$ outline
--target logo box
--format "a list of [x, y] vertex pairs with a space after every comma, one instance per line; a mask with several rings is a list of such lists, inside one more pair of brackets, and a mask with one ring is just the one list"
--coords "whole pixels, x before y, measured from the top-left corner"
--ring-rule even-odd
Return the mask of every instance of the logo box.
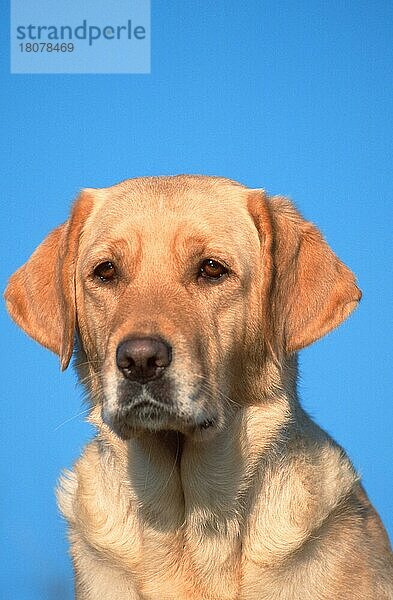
[[150, 73], [150, 53], [151, 43], [150, 20], [150, 0], [118, 0], [112, 4], [103, 0], [86, 0], [82, 3], [76, 0], [59, 1], [47, 0], [37, 0], [33, 3], [28, 3], [24, 0], [11, 0], [11, 29], [10, 33], [11, 55], [11, 73], [97, 73]]

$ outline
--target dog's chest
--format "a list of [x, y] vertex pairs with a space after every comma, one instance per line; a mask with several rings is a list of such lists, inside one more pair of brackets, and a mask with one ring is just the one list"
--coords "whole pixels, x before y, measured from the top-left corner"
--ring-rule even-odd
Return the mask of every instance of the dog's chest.
[[83, 547], [83, 552], [89, 555], [90, 566], [80, 577], [89, 577], [89, 586], [95, 585], [90, 579], [91, 573], [95, 573], [96, 581], [102, 567], [116, 575], [116, 580], [123, 582], [112, 588], [113, 600], [129, 600], [128, 590], [132, 588], [136, 590], [135, 600], [216, 600], [250, 600], [259, 596], [240, 594], [242, 575], [245, 566], [238, 520], [236, 518], [221, 520], [211, 513], [204, 513], [194, 507], [184, 520], [184, 512], [179, 511], [179, 502], [184, 501], [177, 493], [177, 487], [169, 484], [162, 494], [163, 502], [157, 504], [157, 498], [150, 506], [148, 501], [141, 505], [136, 497], [132, 498], [121, 487], [115, 488], [108, 494], [108, 480], [99, 479], [91, 473], [92, 479], [79, 478], [78, 492], [68, 506], [72, 506], [73, 514], [66, 514], [71, 523], [74, 562], [77, 570], [79, 548]]
[[[245, 573], [255, 572], [255, 566], [249, 565], [242, 552], [240, 540], [229, 535], [225, 536], [218, 532], [208, 531], [199, 536], [185, 524], [176, 533], [160, 531], [147, 525], [135, 527], [135, 523], [122, 521], [115, 541], [115, 531], [112, 523], [110, 539], [100, 538], [101, 548], [95, 547], [95, 553], [99, 563], [105, 562], [114, 573], [121, 573], [127, 585], [134, 587], [138, 594], [136, 598], [146, 600], [257, 600], [259, 587], [250, 587], [250, 581], [242, 581]], [[122, 590], [120, 588], [115, 600], [123, 600]]]
[[[270, 562], [272, 548], [265, 545], [270, 536], [266, 527], [266, 515], [257, 511], [253, 517], [246, 507], [246, 483], [230, 487], [223, 485], [227, 481], [237, 481], [235, 477], [208, 464], [208, 473], [214, 473], [214, 478], [207, 478], [191, 464], [187, 466], [188, 479], [169, 461], [159, 461], [163, 453], [153, 456], [152, 451], [133, 455], [137, 463], [137, 469], [129, 460], [127, 469], [114, 475], [112, 462], [92, 443], [77, 465], [73, 485], [61, 499], [64, 513], [71, 523], [72, 539], [81, 543], [94, 565], [93, 572], [98, 573], [101, 565], [117, 574], [127, 591], [131, 587], [137, 590], [135, 600], [261, 600], [264, 586], [262, 569], [259, 565]], [[130, 599], [119, 587], [119, 594], [113, 594], [113, 600]], [[74, 542], [73, 556], [76, 568], [81, 559]]]
[[142, 541], [143, 557], [137, 567], [136, 575], [142, 595], [150, 600], [161, 600], [162, 598], [184, 600], [196, 600], [215, 599], [219, 598], [223, 600], [239, 598], [238, 594], [241, 565], [241, 558], [239, 554], [227, 539], [218, 538], [214, 535], [197, 538], [189, 532], [186, 524], [177, 535], [173, 535], [158, 539], [156, 534], [145, 534]]

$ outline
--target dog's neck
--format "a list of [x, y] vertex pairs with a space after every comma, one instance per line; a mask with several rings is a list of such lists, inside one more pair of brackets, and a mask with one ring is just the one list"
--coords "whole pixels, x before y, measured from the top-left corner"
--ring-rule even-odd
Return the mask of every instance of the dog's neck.
[[151, 525], [172, 528], [180, 527], [185, 521], [193, 520], [195, 526], [199, 519], [204, 528], [209, 527], [206, 518], [210, 519], [215, 528], [226, 528], [234, 520], [239, 521], [241, 507], [245, 508], [247, 503], [245, 499], [252, 485], [256, 469], [260, 467], [261, 460], [279, 452], [283, 446], [292, 421], [290, 403], [284, 395], [273, 402], [239, 408], [231, 417], [222, 431], [213, 433], [205, 439], [196, 439], [174, 432], [145, 433], [134, 437], [127, 441], [117, 443], [118, 456], [123, 464], [124, 474], [137, 498], [141, 516]]

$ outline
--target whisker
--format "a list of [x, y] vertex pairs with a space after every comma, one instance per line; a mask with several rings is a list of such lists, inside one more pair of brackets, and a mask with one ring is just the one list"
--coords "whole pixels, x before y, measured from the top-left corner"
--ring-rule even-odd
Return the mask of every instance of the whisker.
[[147, 485], [148, 476], [149, 472], [151, 455], [152, 443], [152, 441], [149, 446], [149, 451], [148, 456], [147, 467], [145, 476], [144, 487], [143, 491], [145, 493]]
[[[94, 376], [95, 375], [89, 374], [82, 378], [79, 378], [78, 383], [82, 385], [84, 385], [88, 383], [93, 382]], [[101, 375], [102, 375], [102, 373], [98, 374]]]
[[85, 385], [86, 383], [93, 382], [95, 376], [101, 377], [105, 374], [103, 370], [99, 369], [101, 370], [96, 371], [93, 373], [89, 373], [83, 377], [79, 377], [78, 379], [78, 383], [82, 385]]
[[[219, 397], [225, 402], [230, 405], [232, 405], [240, 407], [242, 406], [241, 404], [235, 401], [218, 390], [216, 390], [218, 394]], [[202, 385], [201, 387], [202, 391], [206, 394], [207, 398], [213, 400], [215, 399], [214, 392], [209, 388]]]
[[60, 428], [64, 425], [79, 417], [87, 414], [90, 412], [90, 408], [87, 408], [80, 412], [65, 420], [57, 426], [54, 428], [53, 432], [57, 431]]
[[177, 464], [179, 456], [180, 446], [179, 439], [179, 435], [177, 431], [177, 444], [176, 453], [172, 467], [169, 475], [166, 482], [162, 488], [161, 489], [161, 493], [165, 490], [171, 479]]
[[89, 366], [100, 365], [101, 363], [101, 361], [89, 360], [88, 361], [78, 362], [74, 362], [74, 366], [77, 367], [82, 367]]
[[[189, 374], [193, 377], [198, 378], [202, 380], [201, 387], [205, 392], [209, 392], [211, 393], [210, 397], [213, 398], [214, 396], [213, 390], [211, 389], [210, 384], [206, 377], [204, 375], [192, 372]], [[231, 398], [227, 395], [218, 388], [217, 387], [214, 391], [223, 399], [238, 406], [242, 406], [240, 404]]]

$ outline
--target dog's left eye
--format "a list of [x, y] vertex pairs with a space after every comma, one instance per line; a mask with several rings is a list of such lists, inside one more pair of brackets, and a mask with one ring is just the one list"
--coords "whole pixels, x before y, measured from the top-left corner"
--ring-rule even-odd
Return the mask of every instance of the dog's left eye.
[[103, 282], [107, 282], [111, 281], [115, 278], [116, 274], [116, 270], [114, 264], [109, 261], [105, 261], [97, 266], [94, 270], [94, 276]]
[[217, 261], [210, 259], [206, 259], [201, 263], [199, 271], [199, 275], [205, 279], [212, 281], [218, 280], [228, 273], [228, 269], [223, 265]]

